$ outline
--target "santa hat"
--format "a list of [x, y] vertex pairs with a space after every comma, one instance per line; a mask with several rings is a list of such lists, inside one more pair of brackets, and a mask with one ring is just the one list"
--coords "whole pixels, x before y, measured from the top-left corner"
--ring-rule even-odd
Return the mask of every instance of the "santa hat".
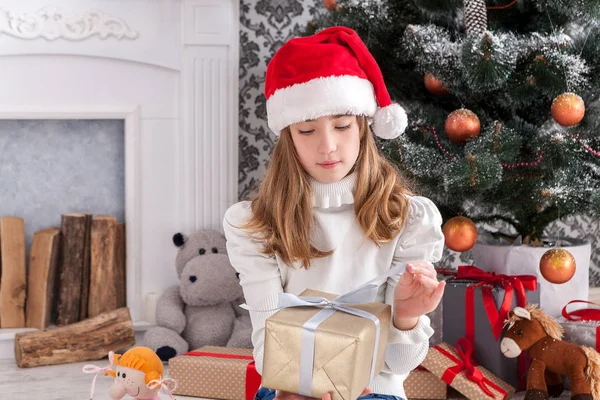
[[400, 135], [407, 127], [407, 117], [403, 108], [396, 103], [392, 103], [379, 67], [364, 43], [355, 31], [346, 27], [337, 26], [326, 29], [312, 36], [295, 38], [288, 41], [278, 50], [268, 65], [266, 73], [265, 93], [269, 128], [277, 135], [283, 129], [291, 124], [328, 115], [341, 115], [345, 114], [362, 115], [373, 118], [373, 130], [376, 135], [385, 139], [392, 139]]

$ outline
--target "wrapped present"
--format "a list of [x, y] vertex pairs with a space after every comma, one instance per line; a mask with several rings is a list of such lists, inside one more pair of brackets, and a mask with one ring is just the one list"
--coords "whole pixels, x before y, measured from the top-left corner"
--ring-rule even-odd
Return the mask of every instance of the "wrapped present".
[[453, 279], [448, 280], [443, 299], [444, 341], [450, 343], [456, 343], [460, 338], [465, 337], [474, 345], [474, 359], [481, 365], [510, 384], [522, 390], [525, 390], [528, 362], [525, 352], [516, 359], [506, 358], [500, 350], [500, 340], [504, 324], [509, 311], [518, 306], [524, 307], [528, 303], [539, 303], [539, 294], [536, 277], [527, 275], [521, 276], [508, 276], [489, 273], [472, 266], [461, 266], [457, 270]]
[[179, 382], [173, 394], [216, 399], [243, 400], [252, 400], [260, 386], [261, 378], [255, 368], [251, 349], [242, 349], [211, 346], [206, 346], [201, 348], [170, 359], [169, 364], [169, 377]]
[[525, 245], [501, 244], [488, 235], [480, 234], [479, 241], [471, 251], [475, 265], [487, 271], [493, 271], [500, 274], [513, 275], [524, 274], [537, 276], [539, 282], [540, 298], [539, 304], [546, 314], [555, 318], [560, 317], [562, 307], [570, 301], [578, 299], [587, 300], [589, 291], [589, 263], [591, 255], [590, 243], [581, 240], [569, 238], [561, 238], [561, 247], [569, 251], [575, 257], [577, 268], [574, 275], [568, 282], [558, 285], [551, 283], [543, 278], [539, 266], [541, 257], [552, 247], [537, 247]]
[[514, 387], [493, 374], [485, 368], [475, 365], [472, 356], [473, 347], [470, 341], [465, 338], [461, 338], [458, 342], [456, 348], [451, 347], [448, 343], [443, 343], [430, 349], [426, 358], [423, 362], [422, 366], [463, 395], [469, 399], [506, 399], [511, 398], [515, 391]]
[[438, 377], [421, 366], [410, 373], [404, 382], [404, 387], [406, 398], [410, 400], [415, 399], [447, 399], [447, 384]]
[[440, 302], [437, 308], [433, 311], [427, 314], [430, 320], [430, 325], [434, 332], [429, 341], [430, 346], [434, 346], [442, 342], [443, 342], [443, 302]]
[[566, 310], [568, 306], [575, 303], [582, 303], [600, 307], [600, 305], [587, 301], [578, 300], [569, 302], [563, 309], [561, 314], [564, 315], [556, 320], [564, 327], [564, 340], [569, 342], [594, 348], [598, 351], [600, 350], [600, 309], [590, 308], [574, 310], [570, 312]]
[[312, 300], [318, 305], [326, 305], [324, 308], [312, 306], [283, 308], [267, 319], [265, 327], [265, 342], [262, 378], [262, 385], [268, 388], [282, 390], [311, 397], [321, 398], [325, 393], [333, 393], [332, 400], [345, 400], [356, 399], [383, 367], [392, 308], [388, 304], [373, 302], [361, 304], [343, 305], [334, 301], [341, 298], [332, 294], [310, 290], [306, 290], [297, 299]]

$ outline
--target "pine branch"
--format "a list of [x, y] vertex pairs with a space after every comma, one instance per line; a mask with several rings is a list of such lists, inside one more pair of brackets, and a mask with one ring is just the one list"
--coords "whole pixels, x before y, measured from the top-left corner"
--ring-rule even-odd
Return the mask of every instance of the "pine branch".
[[495, 215], [484, 216], [470, 217], [474, 222], [487, 223], [492, 223], [498, 221], [502, 221], [507, 223], [513, 227], [519, 234], [523, 230], [521, 225], [517, 221], [512, 218], [497, 214], [493, 214]]

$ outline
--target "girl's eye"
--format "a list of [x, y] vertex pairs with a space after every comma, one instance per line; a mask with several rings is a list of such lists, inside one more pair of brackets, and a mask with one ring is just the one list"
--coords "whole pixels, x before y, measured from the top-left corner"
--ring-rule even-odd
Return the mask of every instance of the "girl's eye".
[[346, 130], [350, 128], [352, 124], [351, 124], [344, 126], [340, 127], [336, 127], [337, 130]]
[[313, 132], [314, 132], [314, 130], [302, 131], [304, 130], [299, 130], [299, 133], [303, 135], [307, 135]]
[[124, 372], [122, 375], [123, 378], [126, 378], [126, 374]]

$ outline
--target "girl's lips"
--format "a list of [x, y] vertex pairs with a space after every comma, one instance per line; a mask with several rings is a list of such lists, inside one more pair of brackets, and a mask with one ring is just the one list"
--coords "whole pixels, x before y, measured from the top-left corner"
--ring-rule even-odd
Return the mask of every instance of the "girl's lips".
[[336, 162], [332, 162], [322, 163], [319, 164], [320, 166], [326, 169], [330, 169], [335, 167], [341, 162], [337, 161]]

